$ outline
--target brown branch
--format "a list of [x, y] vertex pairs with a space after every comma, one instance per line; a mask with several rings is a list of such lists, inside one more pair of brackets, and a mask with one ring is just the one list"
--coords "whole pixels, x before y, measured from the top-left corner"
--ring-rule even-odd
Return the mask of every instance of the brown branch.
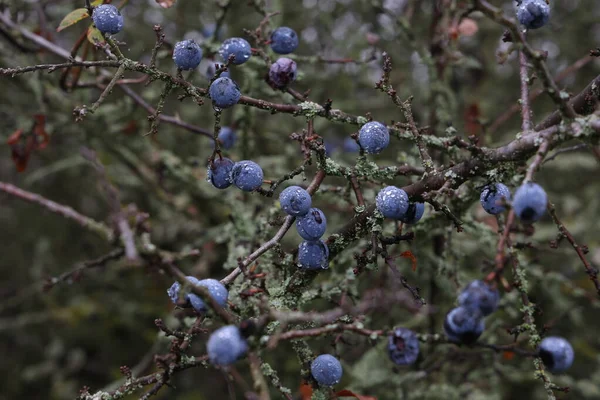
[[3, 182], [0, 182], [0, 192], [4, 192], [10, 195], [25, 201], [39, 205], [56, 214], [76, 222], [83, 227], [95, 233], [110, 242], [114, 241], [114, 234], [112, 230], [102, 222], [98, 222], [91, 218], [83, 215], [74, 210], [73, 208], [59, 204], [40, 195], [25, 191], [11, 184]]
[[600, 285], [598, 279], [599, 270], [592, 266], [585, 256], [587, 252], [587, 246], [582, 246], [578, 245], [573, 236], [563, 223], [561, 222], [556, 213], [555, 206], [549, 202], [548, 205], [548, 211], [556, 225], [561, 235], [563, 235], [569, 242], [582, 262], [590, 279], [593, 283], [599, 296], [600, 296]]

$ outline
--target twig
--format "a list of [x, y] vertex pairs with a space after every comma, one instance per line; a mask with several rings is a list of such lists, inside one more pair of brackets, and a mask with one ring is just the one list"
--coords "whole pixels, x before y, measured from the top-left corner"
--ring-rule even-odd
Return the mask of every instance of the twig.
[[569, 242], [582, 262], [590, 279], [593, 283], [599, 296], [600, 296], [600, 285], [598, 279], [599, 271], [591, 265], [585, 256], [587, 252], [587, 246], [579, 246], [570, 232], [557, 216], [555, 206], [550, 201], [548, 204], [548, 211], [556, 225], [561, 235], [563, 235]]
[[70, 207], [62, 205], [47, 199], [37, 194], [25, 191], [11, 184], [0, 182], [0, 191], [4, 192], [10, 195], [18, 198], [41, 206], [56, 214], [76, 222], [83, 227], [95, 233], [110, 242], [114, 241], [114, 232], [107, 226], [104, 223], [96, 221], [89, 217], [82, 215]]

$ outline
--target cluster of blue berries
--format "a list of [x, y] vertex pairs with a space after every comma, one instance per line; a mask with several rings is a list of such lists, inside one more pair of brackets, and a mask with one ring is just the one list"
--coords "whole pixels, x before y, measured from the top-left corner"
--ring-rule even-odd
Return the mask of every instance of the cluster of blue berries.
[[[222, 307], [226, 307], [228, 296], [228, 292], [224, 285], [217, 280], [213, 279], [207, 279], [199, 280], [191, 275], [186, 278], [191, 285], [205, 287], [208, 291], [211, 297]], [[179, 282], [175, 282], [167, 291], [169, 297], [174, 304], [178, 304], [184, 308], [193, 307], [197, 312], [201, 312], [203, 313], [208, 311], [208, 307], [202, 299], [197, 295], [193, 293], [187, 293], [184, 297], [184, 304], [178, 303], [180, 291], [183, 288]]]
[[215, 159], [208, 167], [208, 179], [216, 188], [221, 189], [229, 188], [232, 184], [242, 190], [247, 192], [251, 192], [257, 189], [262, 185], [264, 176], [262, 168], [255, 162], [249, 160], [245, 160], [234, 163], [232, 160], [223, 157]]
[[550, 18], [550, 6], [547, 0], [516, 0], [516, 12], [518, 21], [528, 29], [537, 29], [542, 27], [547, 24]]
[[[515, 214], [522, 222], [530, 224], [540, 219], [545, 213], [548, 201], [546, 193], [540, 185], [532, 182], [526, 182], [516, 190], [512, 204]], [[481, 205], [487, 213], [494, 215], [500, 214], [506, 210], [505, 206], [511, 199], [511, 193], [507, 186], [501, 183], [497, 183], [485, 186], [481, 193], [480, 198]]]
[[[281, 57], [270, 66], [268, 77], [272, 85], [277, 88], [283, 89], [296, 80], [297, 74], [297, 66], [296, 62], [289, 58], [285, 57]], [[279, 27], [272, 32], [270, 41], [272, 50], [276, 53], [284, 55], [292, 53], [299, 46], [299, 40], [298, 36], [294, 30], [288, 27]]]
[[92, 16], [94, 24], [99, 31], [104, 34], [117, 34], [124, 28], [124, 19], [117, 7], [110, 4], [104, 4], [94, 8]]
[[407, 193], [402, 189], [392, 186], [388, 186], [379, 191], [376, 198], [376, 208], [384, 217], [400, 221], [409, 224], [414, 224], [420, 220], [424, 213], [424, 203], [414, 202], [410, 202]]
[[460, 294], [458, 298], [459, 307], [452, 309], [446, 316], [444, 323], [444, 330], [449, 340], [458, 343], [471, 344], [477, 341], [485, 329], [484, 317], [489, 315], [497, 309], [500, 297], [497, 289], [493, 288], [485, 282], [480, 280], [476, 280], [471, 282]]
[[327, 244], [320, 239], [325, 233], [327, 226], [327, 221], [325, 215], [320, 209], [312, 207], [312, 200], [310, 194], [304, 189], [298, 186], [290, 186], [280, 193], [279, 200], [283, 211], [289, 215], [297, 218], [296, 223], [296, 227], [299, 235], [305, 240], [298, 246], [298, 263], [301, 268], [313, 270], [328, 269], [329, 250]]

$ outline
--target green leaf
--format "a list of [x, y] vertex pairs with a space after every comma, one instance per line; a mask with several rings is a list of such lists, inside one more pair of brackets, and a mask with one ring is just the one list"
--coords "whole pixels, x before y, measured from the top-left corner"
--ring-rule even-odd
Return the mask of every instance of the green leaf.
[[60, 32], [68, 27], [73, 25], [89, 16], [88, 12], [86, 8], [80, 8], [75, 10], [74, 10], [65, 16], [57, 29], [57, 32]]
[[101, 32], [94, 26], [90, 26], [88, 29], [87, 34], [87, 39], [94, 45], [105, 43], [105, 40]]

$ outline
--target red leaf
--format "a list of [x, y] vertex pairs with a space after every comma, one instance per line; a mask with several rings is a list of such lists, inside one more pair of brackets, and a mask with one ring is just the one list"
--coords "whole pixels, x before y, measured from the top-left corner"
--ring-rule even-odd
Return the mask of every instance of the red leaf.
[[33, 129], [33, 133], [36, 137], [36, 148], [40, 149], [44, 149], [48, 144], [50, 138], [48, 134], [45, 130], [45, 116], [40, 114], [34, 116], [35, 124]]
[[18, 143], [23, 133], [23, 129], [19, 129], [10, 135], [7, 141], [7, 144], [12, 146]]
[[465, 130], [468, 136], [479, 135], [481, 132], [481, 125], [480, 121], [481, 113], [479, 106], [475, 103], [468, 106], [464, 113], [465, 125]]
[[313, 391], [312, 386], [305, 382], [301, 384], [300, 388], [300, 392], [302, 400], [311, 400], [312, 395]]
[[335, 394], [339, 397], [351, 397], [355, 398], [359, 400], [377, 400], [377, 398], [371, 396], [367, 396], [361, 395], [354, 393], [352, 391], [345, 389], [347, 390], [341, 390]]
[[412, 268], [413, 272], [416, 271], [417, 267], [417, 259], [411, 251], [406, 251], [402, 253], [401, 252], [400, 256], [405, 258], [409, 258], [410, 259], [412, 264]]

